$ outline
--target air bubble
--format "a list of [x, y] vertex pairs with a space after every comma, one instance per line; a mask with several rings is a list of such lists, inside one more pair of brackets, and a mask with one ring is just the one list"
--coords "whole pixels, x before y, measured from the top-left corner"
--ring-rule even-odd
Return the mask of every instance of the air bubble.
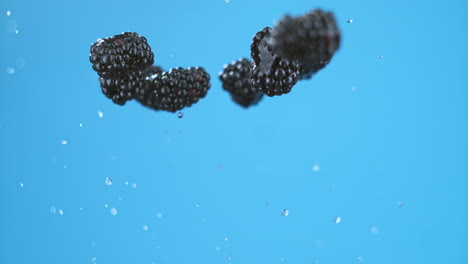
[[404, 206], [403, 201], [402, 203], [401, 201], [397, 203], [398, 208], [402, 208]]
[[98, 110], [97, 115], [98, 113], [99, 118], [103, 118], [104, 114], [101, 110]]
[[226, 257], [228, 260], [232, 260], [230, 259], [232, 258], [230, 254], [227, 254]]
[[117, 215], [118, 212], [117, 212], [116, 208], [111, 208], [110, 211], [111, 215], [115, 215], [113, 216]]
[[6, 70], [6, 73], [11, 75], [14, 74], [16, 73], [14, 72], [16, 72], [14, 68], [10, 67], [9, 66]]
[[228, 4], [230, 3], [230, 0], [224, 0], [225, 3]]
[[84, 126], [83, 125], [81, 122], [79, 125], [80, 128]]
[[61, 144], [64, 145], [68, 144], [68, 141], [66, 140], [61, 140]]
[[11, 11], [9, 9], [6, 13], [7, 16], [10, 16], [11, 15]]
[[371, 234], [375, 235], [379, 234], [379, 229], [378, 227], [373, 225], [373, 226], [370, 227], [369, 230]]
[[177, 115], [178, 118], [182, 118], [183, 117], [183, 113], [182, 112], [178, 112]]
[[312, 169], [313, 169], [314, 172], [319, 172], [320, 171], [320, 167], [318, 162], [314, 162], [316, 163], [314, 164]]
[[57, 210], [56, 209], [54, 206], [51, 206], [49, 210], [50, 210], [50, 213], [55, 214]]
[[156, 215], [157, 218], [160, 219], [162, 218], [162, 213], [158, 212]]
[[337, 216], [335, 217], [334, 218], [334, 223], [338, 224], [341, 223], [342, 219], [341, 217]]
[[61, 209], [59, 209], [58, 212], [58, 214], [62, 216], [64, 213], [65, 212]]
[[348, 23], [350, 24], [354, 21], [352, 19], [348, 19], [347, 22]]
[[142, 229], [145, 231], [148, 231], [149, 227], [147, 225], [143, 225]]
[[20, 183], [20, 187], [24, 187], [24, 185], [21, 181]]
[[283, 209], [280, 211], [281, 215], [286, 216], [290, 215], [289, 214], [289, 210], [287, 209]]
[[105, 183], [107, 186], [111, 186], [112, 184], [112, 179], [108, 177], [105, 178]]
[[225, 238], [224, 236], [224, 241], [227, 242], [228, 242], [229, 238], [226, 236]]
[[362, 256], [358, 256], [357, 259], [359, 262], [363, 262], [364, 260]]
[[381, 55], [377, 57], [380, 59], [383, 59], [384, 56]]
[[136, 189], [137, 186], [136, 183], [132, 183], [132, 188], [135, 189]]

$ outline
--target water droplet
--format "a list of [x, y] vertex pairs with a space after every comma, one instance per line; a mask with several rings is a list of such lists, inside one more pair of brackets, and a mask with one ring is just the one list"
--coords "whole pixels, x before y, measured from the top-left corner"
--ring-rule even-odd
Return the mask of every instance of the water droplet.
[[358, 256], [357, 259], [359, 262], [363, 262], [364, 260], [362, 256]]
[[6, 13], [7, 16], [10, 16], [11, 15], [11, 11], [9, 9]]
[[356, 86], [352, 86], [351, 89], [352, 91], [356, 91], [357, 87]]
[[169, 54], [170, 58], [173, 58], [174, 56], [174, 54]]
[[18, 34], [19, 32], [19, 30], [17, 28], [15, 31], [15, 34]]
[[288, 216], [289, 214], [289, 210], [287, 209], [283, 209], [279, 212], [284, 216]]
[[130, 183], [127, 181], [125, 181], [125, 185], [128, 185]]
[[284, 262], [286, 260], [284, 258], [280, 258], [280, 262]]
[[160, 219], [162, 218], [162, 213], [158, 212], [156, 215], [157, 218]]
[[24, 187], [24, 185], [21, 181], [20, 183], [20, 187]]
[[149, 227], [147, 225], [143, 225], [143, 227], [142, 227], [144, 231], [148, 231]]
[[397, 206], [400, 208], [402, 208], [404, 206], [403, 202], [399, 201], [401, 202], [398, 202]]
[[68, 143], [67, 140], [61, 140], [61, 144], [64, 145], [66, 145]]
[[67, 165], [63, 165], [64, 169], [67, 169], [69, 167]]
[[335, 217], [334, 218], [334, 222], [337, 224], [341, 223], [342, 219], [341, 217], [337, 216]]
[[116, 209], [117, 208], [111, 208], [110, 211], [111, 215], [115, 215], [114, 216], [118, 213]]
[[64, 213], [65, 212], [61, 209], [60, 208], [58, 212], [59, 214], [60, 215], [62, 216]]
[[380, 59], [383, 59], [384, 56], [381, 55], [377, 57]]
[[96, 262], [96, 257], [94, 257], [90, 260], [92, 260], [92, 262]]
[[79, 208], [80, 211], [83, 211], [83, 208]]
[[136, 189], [135, 188], [137, 187], [136, 183], [132, 183], [132, 188]]
[[349, 22], [349, 24], [353, 22], [353, 20], [352, 19], [348, 19], [347, 22], [348, 24]]
[[53, 206], [50, 207], [50, 212], [53, 214], [57, 213], [56, 212], [56, 208]]
[[224, 0], [226, 4], [229, 4], [230, 2], [230, 0]]
[[108, 177], [105, 178], [105, 183], [107, 186], [111, 186], [112, 184], [112, 179]]
[[373, 235], [375, 235], [379, 234], [379, 229], [378, 227], [373, 225], [373, 226], [370, 227], [369, 230]]
[[198, 209], [199, 205], [200, 207], [199, 203], [195, 203], [195, 205]]
[[182, 118], [183, 117], [183, 113], [182, 112], [178, 112], [177, 115], [178, 118]]
[[320, 171], [320, 167], [318, 162], [314, 162], [316, 163], [314, 164], [312, 169], [313, 169], [314, 172], [316, 172]]
[[100, 118], [102, 118], [104, 115], [104, 113], [100, 110], [99, 109], [97, 113]]
[[226, 257], [228, 260], [232, 260], [230, 259], [232, 258], [230, 254], [227, 254]]
[[14, 72], [16, 72], [14, 68], [9, 67], [6, 69], [6, 73], [11, 75], [14, 74], [16, 73]]
[[118, 199], [120, 202], [122, 199], [122, 197], [119, 196]]
[[79, 127], [83, 127], [83, 124], [81, 123], [80, 122]]
[[229, 239], [226, 235], [224, 238], [225, 243], [226, 241], [227, 243]]
[[107, 208], [108, 208], [108, 204], [104, 204], [104, 207]]

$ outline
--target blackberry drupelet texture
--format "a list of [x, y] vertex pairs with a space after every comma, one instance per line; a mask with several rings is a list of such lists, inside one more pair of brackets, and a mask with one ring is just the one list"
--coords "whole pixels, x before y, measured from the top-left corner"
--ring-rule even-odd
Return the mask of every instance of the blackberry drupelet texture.
[[140, 89], [149, 80], [145, 80], [151, 75], [164, 72], [161, 67], [155, 66], [150, 66], [143, 69], [129, 72], [114, 78], [109, 78], [99, 77], [100, 86], [102, 91], [104, 95], [112, 100], [116, 104], [120, 105], [124, 105], [128, 101], [133, 99], [136, 91]]
[[274, 48], [275, 52], [284, 58], [298, 61], [301, 65], [301, 79], [309, 79], [313, 74], [327, 65], [333, 56], [334, 52], [339, 48], [340, 40], [340, 33], [333, 14], [319, 10], [314, 10], [304, 15], [294, 18], [286, 15], [273, 29], [271, 36], [271, 44]]
[[136, 71], [154, 64], [154, 55], [145, 37], [141, 36], [133, 32], [126, 32], [124, 33], [103, 39], [99, 39], [97, 42], [93, 43], [90, 49], [90, 61], [94, 70], [102, 77], [107, 78], [119, 78], [123, 75], [133, 71]]
[[135, 97], [141, 104], [156, 110], [161, 110], [171, 112], [176, 112], [195, 103], [201, 98], [205, 97], [210, 86], [210, 76], [202, 67], [192, 67], [187, 69], [179, 68], [172, 69], [167, 72], [158, 73], [153, 75], [149, 79], [141, 88], [137, 90]]
[[266, 27], [254, 36], [251, 46], [251, 56], [253, 60], [252, 64], [251, 79], [253, 87], [258, 88], [268, 96], [282, 95], [290, 92], [292, 87], [297, 83], [300, 72], [300, 66], [297, 62], [288, 60], [283, 58], [274, 52], [273, 48], [270, 44], [271, 28]]
[[257, 88], [252, 87], [251, 79], [250, 74], [252, 67], [251, 62], [247, 59], [243, 58], [236, 61], [229, 65], [225, 65], [223, 71], [219, 74], [219, 78], [222, 82], [223, 89], [227, 91], [231, 94], [232, 100], [238, 104], [244, 107], [248, 107], [256, 104], [260, 101], [264, 94]]

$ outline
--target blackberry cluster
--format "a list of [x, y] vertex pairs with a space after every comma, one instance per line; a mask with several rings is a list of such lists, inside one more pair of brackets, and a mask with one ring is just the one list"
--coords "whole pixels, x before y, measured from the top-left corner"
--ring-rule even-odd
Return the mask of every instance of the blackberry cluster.
[[99, 77], [100, 86], [102, 91], [104, 95], [112, 100], [116, 104], [120, 105], [124, 105], [128, 101], [133, 100], [136, 90], [140, 89], [147, 82], [146, 78], [154, 74], [161, 73], [163, 72], [162, 68], [155, 66], [150, 66], [143, 69], [133, 71], [123, 74], [119, 77], [115, 78], [110, 78]]
[[149, 79], [141, 88], [137, 89], [135, 97], [140, 103], [155, 110], [160, 110], [172, 112], [175, 112], [196, 103], [199, 99], [205, 97], [210, 86], [210, 75], [201, 67], [192, 67], [187, 69], [179, 68], [172, 69], [167, 72], [158, 73], [151, 76]]
[[301, 74], [301, 79], [309, 79], [313, 74], [327, 65], [331, 59], [335, 51], [339, 48], [340, 40], [340, 34], [333, 14], [319, 10], [314, 10], [300, 17], [285, 16], [274, 28], [271, 34], [271, 43], [276, 53], [285, 58], [297, 61], [302, 65]]
[[219, 75], [219, 78], [222, 82], [223, 89], [227, 91], [231, 94], [232, 100], [238, 104], [244, 107], [248, 107], [256, 104], [260, 101], [264, 94], [257, 88], [252, 87], [251, 81], [250, 74], [252, 67], [251, 62], [247, 59], [243, 58], [236, 61], [231, 64], [225, 66], [223, 70]]
[[251, 56], [253, 60], [251, 75], [252, 86], [258, 88], [268, 96], [273, 97], [271, 96], [286, 94], [290, 92], [292, 87], [297, 83], [301, 70], [300, 65], [295, 61], [288, 60], [280, 56], [276, 53], [271, 45], [271, 28], [266, 27], [254, 36], [251, 46]]
[[147, 67], [154, 63], [154, 55], [145, 37], [141, 36], [133, 32], [124, 32], [124, 33], [103, 39], [97, 39], [99, 40], [91, 45], [90, 52], [90, 61], [93, 65], [93, 69], [102, 77], [107, 78], [119, 78], [121, 75]]

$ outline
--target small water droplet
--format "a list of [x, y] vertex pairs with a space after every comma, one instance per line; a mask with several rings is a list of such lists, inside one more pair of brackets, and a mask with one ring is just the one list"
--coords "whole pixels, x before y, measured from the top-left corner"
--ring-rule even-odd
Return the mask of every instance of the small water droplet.
[[125, 185], [128, 185], [130, 183], [127, 181], [125, 181]]
[[337, 216], [335, 216], [334, 219], [334, 223], [338, 224], [341, 223], [342, 219], [341, 217]]
[[21, 181], [20, 183], [20, 187], [24, 187], [24, 185]]
[[283, 209], [280, 211], [281, 215], [286, 216], [290, 215], [289, 214], [289, 210], [287, 209]]
[[115, 215], [113, 216], [117, 215], [118, 212], [117, 212], [116, 208], [111, 208], [110, 211], [111, 215]]
[[103, 118], [104, 114], [101, 110], [98, 110], [97, 115], [98, 113], [99, 118]]
[[348, 24], [349, 22], [349, 24], [353, 22], [353, 20], [352, 19], [348, 19], [347, 22]]
[[403, 202], [399, 201], [401, 202], [398, 202], [397, 206], [400, 208], [402, 208], [404, 206]]
[[362, 256], [358, 256], [357, 259], [359, 262], [363, 262], [364, 260]]
[[370, 227], [369, 230], [373, 235], [375, 235], [379, 234], [379, 228], [376, 226], [374, 225]]
[[229, 239], [226, 235], [224, 238], [225, 243], [226, 241], [227, 243]]
[[108, 177], [105, 178], [105, 183], [107, 186], [111, 186], [112, 184], [112, 179]]
[[15, 31], [15, 34], [18, 34], [19, 32], [19, 30], [17, 28]]
[[226, 4], [229, 4], [230, 2], [230, 0], [224, 0]]
[[107, 208], [108, 208], [108, 204], [104, 204], [104, 207]]
[[96, 262], [96, 257], [94, 257], [90, 260], [92, 260], [92, 262]]
[[232, 260], [230, 259], [232, 258], [230, 254], [227, 254], [226, 257], [228, 260]]
[[132, 187], [134, 190], [137, 186], [136, 183], [132, 183]]
[[65, 145], [69, 142], [66, 140], [61, 140], [61, 144], [64, 145]]
[[16, 72], [14, 68], [10, 67], [9, 66], [6, 70], [6, 73], [11, 75], [14, 74], [16, 73], [14, 72]]
[[199, 203], [195, 203], [195, 205], [198, 209], [199, 205], [200, 207]]
[[312, 168], [313, 171], [315, 172], [319, 172], [320, 170], [320, 166], [317, 160]]
[[383, 59], [384, 56], [381, 55], [377, 57], [380, 59]]
[[352, 91], [356, 91], [357, 89], [357, 87], [356, 86], [352, 86], [351, 89]]
[[162, 213], [158, 212], [156, 215], [157, 218], [160, 219], [162, 218]]
[[174, 56], [174, 54], [169, 54], [170, 58], [173, 58]]
[[55, 210], [57, 209], [53, 206], [50, 207], [50, 212], [53, 214], [55, 214], [57, 210]]
[[83, 127], [83, 124], [81, 123], [80, 122], [79, 127]]
[[286, 260], [284, 258], [280, 258], [280, 262], [284, 262]]
[[59, 215], [61, 215], [61, 217], [64, 213], [65, 212], [61, 209], [58, 210]]
[[143, 225], [142, 229], [145, 231], [148, 231], [149, 227], [147, 225]]
[[83, 211], [83, 208], [79, 208], [80, 211]]
[[183, 113], [182, 112], [178, 112], [177, 115], [178, 118], [182, 118], [183, 117]]
[[7, 16], [10, 16], [11, 15], [11, 11], [9, 9], [6, 13]]
[[67, 169], [68, 167], [68, 165], [63, 165], [64, 169]]

